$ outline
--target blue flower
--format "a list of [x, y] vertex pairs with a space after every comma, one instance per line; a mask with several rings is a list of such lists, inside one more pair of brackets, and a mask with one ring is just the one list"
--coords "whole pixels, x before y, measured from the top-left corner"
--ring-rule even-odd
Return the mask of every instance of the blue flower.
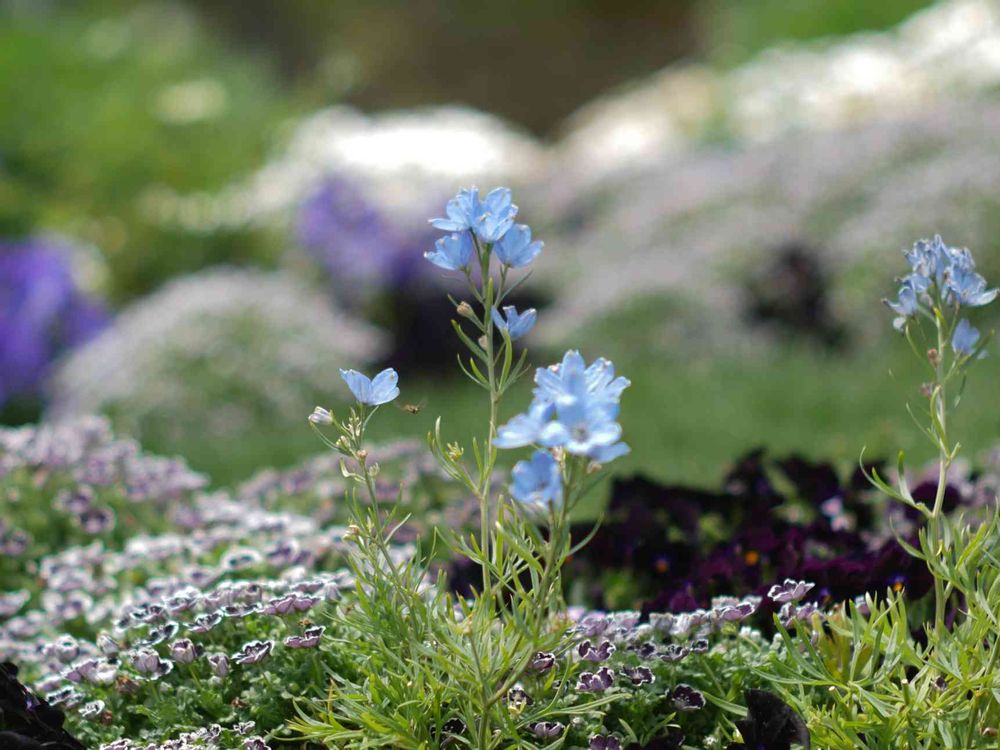
[[450, 199], [446, 205], [446, 213], [448, 218], [440, 218], [431, 220], [431, 225], [435, 228], [450, 232], [462, 232], [473, 229], [477, 220], [483, 214], [483, 208], [478, 196], [478, 188], [462, 189], [454, 198]]
[[480, 200], [477, 187], [460, 190], [458, 194], [447, 203], [446, 210], [447, 218], [432, 219], [431, 223], [435, 228], [451, 232], [465, 232], [471, 229], [481, 241], [487, 243], [494, 243], [501, 239], [513, 225], [519, 208], [512, 203], [512, 194], [508, 188], [495, 188]]
[[559, 465], [547, 451], [536, 451], [530, 460], [519, 461], [512, 470], [511, 494], [514, 499], [525, 504], [537, 506], [545, 506], [560, 502], [562, 497], [562, 485]]
[[982, 276], [974, 271], [972, 267], [966, 266], [953, 268], [945, 284], [948, 300], [959, 305], [975, 307], [987, 305], [995, 299], [1000, 291], [997, 288], [986, 290], [986, 281]]
[[476, 216], [473, 228], [480, 241], [487, 243], [495, 243], [502, 239], [512, 227], [518, 211], [518, 207], [512, 203], [512, 195], [510, 190], [506, 188], [495, 188], [489, 192], [479, 205], [480, 213]]
[[[918, 240], [911, 250], [903, 252], [913, 271], [912, 277], [908, 277], [918, 293], [925, 291], [934, 282], [939, 288], [943, 287], [947, 275], [954, 269], [970, 269], [975, 266], [969, 250], [946, 246], [940, 235], [936, 235], [933, 240]], [[917, 281], [918, 277], [923, 279], [922, 283]]]
[[450, 234], [436, 241], [434, 250], [425, 252], [424, 256], [435, 265], [446, 270], [456, 271], [468, 268], [472, 258], [474, 249], [471, 235], [467, 232]]
[[559, 398], [579, 391], [581, 387], [579, 382], [593, 400], [610, 403], [617, 403], [620, 399], [622, 392], [630, 385], [630, 381], [623, 377], [615, 377], [613, 364], [608, 359], [598, 358], [588, 367], [578, 351], [570, 350], [565, 354], [561, 363], [547, 368], [539, 368], [536, 372], [535, 382], [537, 386], [534, 391], [535, 399], [555, 403]]
[[551, 404], [542, 402], [534, 402], [526, 413], [515, 416], [506, 424], [500, 427], [494, 443], [496, 447], [503, 449], [510, 449], [524, 447], [536, 443], [544, 426], [556, 412]]
[[914, 288], [908, 281], [905, 280], [899, 291], [896, 302], [887, 299], [883, 301], [897, 316], [893, 322], [894, 328], [901, 331], [905, 326], [907, 321], [916, 315], [918, 308], [917, 292]]
[[492, 311], [492, 318], [495, 325], [500, 329], [507, 332], [512, 340], [516, 340], [527, 334], [536, 323], [537, 313], [533, 307], [519, 314], [514, 306], [504, 306], [502, 315], [495, 307]]
[[970, 356], [975, 350], [980, 337], [979, 331], [972, 326], [966, 319], [962, 319], [957, 325], [953, 334], [951, 344], [954, 351], [958, 354], [966, 356]]
[[357, 400], [363, 404], [375, 406], [387, 403], [398, 397], [400, 392], [397, 386], [399, 376], [393, 368], [386, 368], [372, 379], [354, 370], [340, 370], [340, 374]]
[[494, 248], [494, 252], [501, 263], [513, 268], [518, 268], [526, 266], [533, 262], [542, 250], [544, 242], [538, 241], [532, 241], [530, 228], [522, 223], [511, 227], [497, 243]]
[[535, 398], [528, 412], [515, 417], [499, 429], [495, 445], [500, 448], [515, 448], [533, 444], [563, 448], [570, 454], [586, 456], [599, 463], [606, 463], [628, 452], [629, 447], [620, 441], [622, 430], [616, 421], [621, 393], [630, 384], [626, 378], [615, 377], [613, 364], [601, 358], [588, 367], [579, 352], [569, 351], [558, 366], [537, 370]]
[[622, 432], [621, 426], [615, 421], [618, 405], [590, 399], [585, 392], [570, 396], [562, 397], [556, 404], [556, 419], [546, 424], [539, 436], [539, 443], [549, 447], [562, 447], [570, 454], [588, 456], [599, 462], [608, 461], [627, 452], [629, 448], [619, 442]]

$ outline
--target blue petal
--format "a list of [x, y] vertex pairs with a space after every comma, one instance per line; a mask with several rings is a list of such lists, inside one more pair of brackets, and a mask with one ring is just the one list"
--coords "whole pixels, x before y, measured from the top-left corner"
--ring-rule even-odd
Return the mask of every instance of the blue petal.
[[340, 374], [354, 396], [360, 402], [367, 403], [371, 396], [371, 388], [372, 384], [369, 378], [358, 371], [341, 369]]
[[398, 380], [398, 374], [393, 368], [387, 368], [377, 375], [371, 382], [370, 405], [378, 405], [390, 402], [399, 396], [400, 391], [397, 386]]
[[969, 324], [968, 320], [962, 319], [955, 328], [952, 339], [952, 347], [955, 352], [967, 356], [971, 355], [975, 349], [979, 339], [980, 335], [979, 331]]

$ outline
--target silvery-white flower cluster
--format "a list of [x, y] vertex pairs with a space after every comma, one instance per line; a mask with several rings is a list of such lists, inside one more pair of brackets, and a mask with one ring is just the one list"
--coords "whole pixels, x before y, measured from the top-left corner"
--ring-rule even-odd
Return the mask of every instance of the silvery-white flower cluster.
[[[260, 484], [236, 497], [223, 492], [199, 492], [200, 484], [175, 471], [174, 481], [167, 481], [154, 463], [151, 482], [143, 484], [139, 471], [147, 457], [130, 441], [115, 439], [104, 419], [83, 419], [75, 423], [0, 431], [0, 453], [6, 470], [0, 477], [5, 491], [24, 487], [24, 480], [41, 491], [30, 499], [35, 506], [59, 502], [59, 494], [46, 489], [51, 482], [79, 495], [84, 481], [106, 479], [127, 498], [121, 516], [146, 503], [167, 511], [153, 515], [156, 526], [144, 527], [133, 518], [118, 528], [121, 535], [64, 547], [44, 555], [0, 558], [22, 588], [0, 588], [0, 661], [13, 661], [49, 704], [71, 712], [74, 720], [109, 725], [131, 700], [143, 701], [147, 690], [172, 690], [198, 678], [237, 697], [258, 679], [258, 669], [302, 668], [320, 646], [326, 627], [310, 620], [354, 589], [354, 577], [346, 565], [350, 529], [301, 513], [264, 506], [283, 502]], [[123, 740], [110, 747], [213, 748], [215, 737], [199, 734], [168, 739], [172, 730], [166, 726], [161, 744]], [[371, 452], [404, 466], [419, 453], [410, 444]], [[394, 541], [388, 554], [396, 565], [411, 560], [415, 546]], [[246, 731], [245, 747], [251, 750], [266, 748], [258, 736]], [[279, 495], [294, 489], [288, 484], [277, 483]], [[111, 454], [122, 463], [101, 463]], [[109, 450], [124, 445], [135, 448], [131, 451]], [[243, 746], [228, 741], [219, 748]], [[51, 511], [37, 507], [44, 517]]]
[[203, 233], [282, 221], [331, 176], [345, 177], [380, 205], [394, 207], [391, 216], [402, 225], [423, 226], [429, 210], [453, 192], [455, 185], [474, 180], [486, 183], [523, 183], [538, 175], [546, 161], [544, 149], [535, 139], [494, 116], [463, 107], [438, 107], [368, 116], [350, 107], [338, 106], [322, 110], [302, 120], [281, 152], [247, 180], [234, 184], [215, 195], [180, 195], [163, 187], [152, 188], [139, 199], [151, 221]]
[[[869, 285], [891, 274], [899, 239], [944, 232], [966, 247], [989, 247], [993, 241], [991, 217], [1000, 209], [1000, 157], [993, 134], [1000, 128], [1000, 103], [987, 98], [870, 122], [846, 131], [800, 132], [772, 142], [683, 153], [650, 161], [620, 179], [606, 179], [597, 190], [576, 192], [571, 204], [561, 209], [563, 230], [546, 247], [559, 258], [559, 273], [536, 278], [562, 291], [537, 328], [540, 337], [558, 343], [576, 328], [646, 296], [669, 294], [695, 308], [700, 341], [741, 329], [743, 279], [767, 267], [777, 250], [793, 241], [805, 245], [836, 278], [851, 275], [852, 285], [833, 285], [833, 304], [841, 318], [866, 309], [862, 302], [885, 294]], [[569, 221], [572, 216], [586, 216], [585, 221]]]
[[305, 118], [279, 153], [253, 176], [214, 195], [180, 195], [161, 186], [149, 189], [139, 200], [150, 220], [199, 233], [283, 220], [330, 176], [347, 177], [376, 205], [392, 208], [393, 218], [417, 227], [430, 205], [462, 183], [503, 183], [520, 188], [538, 187], [540, 196], [562, 206], [580, 190], [590, 190], [606, 179], [692, 147], [710, 131], [721, 129], [736, 140], [764, 140], [789, 131], [835, 129], [942, 105], [958, 96], [989, 92], [1000, 79], [1000, 12], [991, 0], [942, 0], [887, 32], [854, 34], [834, 42], [797, 43], [768, 51], [731, 71], [721, 73], [705, 65], [672, 65], [648, 79], [587, 105], [572, 117], [561, 139], [550, 148], [492, 115], [457, 107], [442, 107], [367, 116], [349, 107], [328, 108]]
[[557, 145], [554, 165], [570, 184], [554, 185], [557, 192], [569, 192], [574, 184], [592, 186], [606, 178], [691, 147], [711, 126], [738, 140], [762, 141], [790, 131], [842, 129], [874, 119], [910, 114], [955, 98], [989, 91], [1000, 82], [1000, 7], [990, 0], [943, 0], [884, 33], [859, 33], [828, 42], [794, 43], [768, 50], [734, 70], [720, 73], [705, 65], [670, 66], [642, 82], [586, 105], [574, 116], [564, 137]]
[[[563, 680], [553, 680], [553, 674], [570, 676], [575, 693], [623, 693], [622, 698], [632, 700], [643, 694], [664, 694], [677, 712], [697, 711], [708, 705], [702, 692], [680, 680], [683, 675], [681, 661], [697, 659], [715, 649], [738, 649], [743, 647], [729, 638], [715, 639], [720, 632], [739, 632], [741, 641], [760, 642], [760, 635], [741, 623], [757, 611], [762, 598], [750, 596], [742, 599], [719, 597], [713, 600], [710, 608], [681, 613], [651, 613], [646, 623], [639, 611], [588, 611], [582, 608], [570, 608], [566, 614], [572, 624], [568, 632], [573, 646], [562, 653], [538, 651], [529, 662], [522, 680], [507, 693], [507, 702], [512, 713], [519, 714], [539, 700], [545, 700], [547, 692], [559, 686]], [[560, 722], [542, 721], [528, 726], [538, 738], [554, 738], [562, 735], [568, 727]], [[620, 748], [617, 739], [609, 734], [591, 738], [591, 747]]]
[[285, 273], [222, 268], [210, 270], [175, 281], [122, 311], [111, 328], [87, 346], [72, 354], [61, 366], [52, 383], [49, 417], [57, 420], [72, 415], [105, 412], [114, 414], [119, 427], [139, 437], [152, 428], [162, 435], [197, 426], [199, 433], [231, 438], [251, 430], [291, 423], [329, 391], [329, 378], [341, 365], [370, 362], [382, 349], [383, 336], [369, 324], [334, 310], [322, 295]]
[[[191, 470], [182, 459], [146, 454], [135, 440], [114, 437], [105, 418], [85, 417], [56, 424], [0, 429], [0, 511], [0, 556], [16, 559], [61, 545], [79, 543], [116, 533], [121, 537], [137, 531], [135, 519], [153, 515], [168, 525], [187, 510], [194, 494], [208, 483], [206, 477]], [[128, 528], [116, 528], [122, 515]], [[42, 513], [37, 506], [40, 502], [46, 505]]]
[[187, 732], [180, 733], [177, 737], [158, 743], [153, 743], [125, 738], [101, 745], [99, 750], [220, 750], [227, 747], [235, 747], [241, 750], [271, 750], [272, 746], [266, 742], [264, 738], [254, 734], [254, 722], [242, 722], [229, 729], [225, 728], [218, 724], [212, 724]]

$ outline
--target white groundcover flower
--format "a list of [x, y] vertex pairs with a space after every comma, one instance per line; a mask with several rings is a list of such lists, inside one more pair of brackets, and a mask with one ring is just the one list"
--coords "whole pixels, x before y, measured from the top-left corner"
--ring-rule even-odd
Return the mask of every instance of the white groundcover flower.
[[256, 425], [296, 423], [328, 389], [338, 367], [372, 361], [383, 349], [384, 337], [377, 328], [334, 309], [324, 296], [286, 273], [220, 268], [170, 282], [160, 290], [125, 309], [105, 333], [64, 360], [52, 382], [51, 404], [47, 417], [57, 420], [76, 415], [103, 412], [113, 413], [118, 426], [139, 435], [153, 422], [182, 429], [196, 425], [210, 434], [230, 435]]

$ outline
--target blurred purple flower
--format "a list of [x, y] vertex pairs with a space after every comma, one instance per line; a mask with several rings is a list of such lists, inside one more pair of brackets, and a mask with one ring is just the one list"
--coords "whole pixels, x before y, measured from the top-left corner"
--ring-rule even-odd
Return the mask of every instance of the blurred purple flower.
[[0, 241], [0, 407], [15, 397], [37, 397], [52, 363], [60, 354], [93, 338], [107, 323], [108, 317], [103, 307], [80, 290], [72, 277], [68, 248], [54, 241], [40, 238], [17, 241]]
[[404, 285], [425, 272], [421, 249], [431, 244], [436, 234], [428, 227], [416, 221], [411, 232], [405, 232], [393, 224], [377, 205], [367, 200], [357, 186], [342, 178], [331, 178], [324, 183], [303, 204], [298, 216], [296, 229], [299, 242], [326, 270], [334, 286], [350, 298], [357, 298], [359, 292], [393, 289]]

